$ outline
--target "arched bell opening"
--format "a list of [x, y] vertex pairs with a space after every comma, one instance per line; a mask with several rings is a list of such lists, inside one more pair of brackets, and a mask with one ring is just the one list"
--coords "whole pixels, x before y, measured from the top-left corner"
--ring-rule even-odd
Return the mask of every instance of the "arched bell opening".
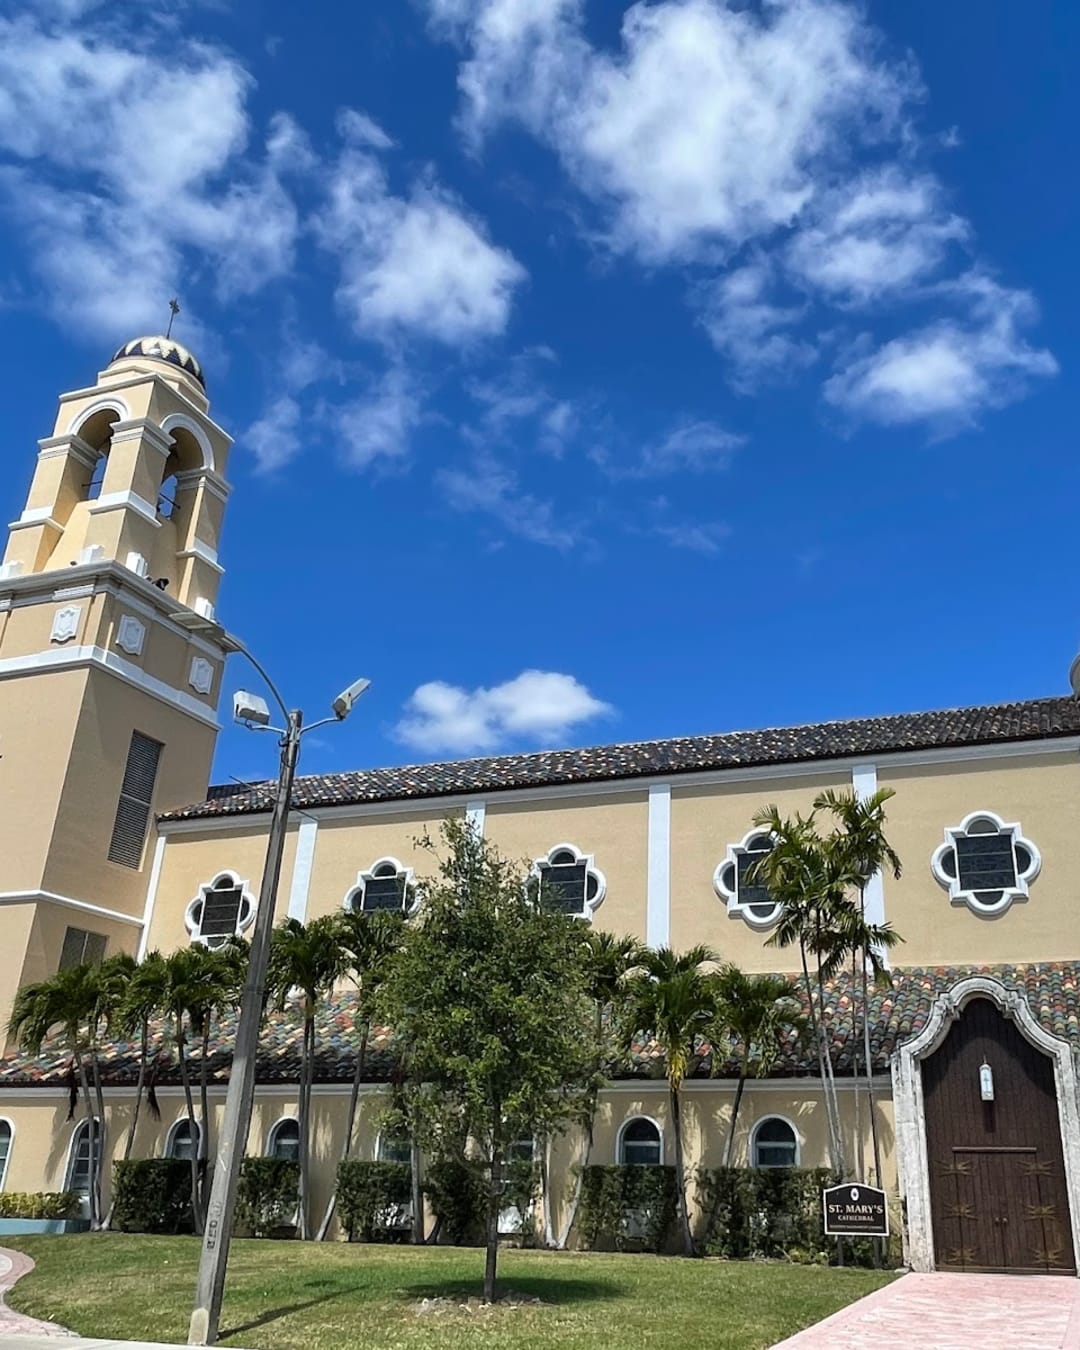
[[121, 419], [119, 413], [110, 407], [95, 412], [80, 425], [78, 432], [79, 437], [94, 453], [94, 464], [88, 469], [80, 465], [82, 471], [78, 476], [76, 501], [96, 501], [101, 493], [115, 423]]

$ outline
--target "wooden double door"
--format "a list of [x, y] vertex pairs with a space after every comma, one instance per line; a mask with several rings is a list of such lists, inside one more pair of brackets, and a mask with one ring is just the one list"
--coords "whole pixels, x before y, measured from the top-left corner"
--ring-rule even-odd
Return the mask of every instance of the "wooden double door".
[[[1071, 1275], [1076, 1269], [1052, 1060], [1030, 1044], [988, 998], [970, 1001], [940, 1048], [922, 1066], [936, 1264], [938, 1269]], [[984, 1064], [992, 1070], [993, 1100], [983, 1100], [980, 1073]]]

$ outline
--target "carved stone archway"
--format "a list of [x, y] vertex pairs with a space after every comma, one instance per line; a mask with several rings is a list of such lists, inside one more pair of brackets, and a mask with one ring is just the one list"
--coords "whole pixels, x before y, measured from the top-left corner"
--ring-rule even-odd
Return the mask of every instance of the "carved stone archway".
[[899, 1187], [905, 1207], [905, 1257], [912, 1270], [928, 1273], [936, 1268], [921, 1062], [941, 1046], [954, 1022], [972, 998], [989, 998], [1006, 1018], [1011, 1019], [1027, 1041], [1050, 1058], [1053, 1064], [1074, 1250], [1080, 1253], [1080, 1079], [1076, 1053], [1068, 1042], [1045, 1030], [1036, 1020], [1025, 997], [990, 976], [965, 977], [936, 999], [923, 1031], [896, 1048], [891, 1063]]

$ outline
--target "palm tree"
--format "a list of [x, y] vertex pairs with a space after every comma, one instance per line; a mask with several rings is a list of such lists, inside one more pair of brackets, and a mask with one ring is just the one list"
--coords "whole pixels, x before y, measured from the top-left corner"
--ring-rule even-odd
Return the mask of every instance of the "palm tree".
[[[189, 1025], [197, 1025], [205, 996], [206, 962], [206, 949], [199, 946], [178, 949], [165, 958], [167, 973], [163, 995], [162, 1010], [170, 1024], [186, 1105], [190, 1139], [193, 1145], [198, 1136], [199, 1148], [191, 1147], [190, 1154], [192, 1219], [196, 1234], [202, 1235], [203, 1213], [200, 1170], [203, 1131], [198, 1130], [187, 1050]], [[192, 1009], [196, 1009], [194, 1021], [190, 1015]]]
[[815, 809], [829, 811], [838, 823], [832, 846], [845, 856], [844, 868], [853, 875], [858, 892], [858, 925], [853, 925], [849, 937], [853, 958], [861, 968], [861, 1012], [864, 1067], [875, 1171], [875, 1185], [882, 1185], [880, 1144], [872, 1083], [873, 1070], [870, 1033], [868, 980], [872, 972], [876, 987], [886, 978], [881, 953], [903, 940], [887, 925], [867, 925], [865, 891], [874, 875], [887, 868], [897, 880], [902, 874], [901, 860], [885, 836], [885, 804], [896, 794], [892, 788], [880, 788], [863, 800], [852, 790], [827, 790], [815, 798]]
[[[763, 885], [780, 908], [779, 922], [767, 942], [774, 947], [798, 945], [813, 1037], [816, 1043], [828, 1131], [832, 1165], [839, 1174], [847, 1175], [828, 1029], [825, 1024], [825, 982], [843, 959], [836, 937], [837, 930], [849, 921], [843, 910], [852, 908], [844, 894], [851, 877], [837, 851], [828, 849], [817, 830], [814, 814], [783, 818], [776, 806], [767, 806], [754, 816], [754, 825], [768, 831], [773, 846], [753, 863], [747, 874], [752, 883]], [[817, 961], [813, 980], [809, 964], [810, 952]]]
[[680, 1090], [698, 1054], [698, 1041], [715, 1015], [715, 986], [702, 967], [717, 958], [710, 948], [700, 944], [679, 955], [665, 947], [642, 953], [639, 972], [626, 981], [627, 1005], [624, 1024], [629, 1039], [639, 1035], [655, 1042], [664, 1056], [674, 1136], [678, 1210], [686, 1255], [698, 1255], [690, 1225], [684, 1160]]
[[726, 1138], [723, 1166], [731, 1168], [738, 1118], [747, 1078], [766, 1076], [775, 1064], [787, 1033], [792, 1029], [802, 1035], [806, 1022], [789, 980], [780, 976], [747, 974], [731, 963], [727, 963], [715, 975], [716, 1014], [714, 1026], [709, 1029], [715, 1072], [718, 1046], [728, 1045], [738, 1055], [739, 1077]]
[[285, 1009], [291, 989], [298, 988], [302, 994], [303, 1032], [298, 1110], [299, 1128], [299, 1210], [301, 1240], [309, 1239], [309, 1181], [311, 1098], [315, 1050], [315, 1021], [319, 1003], [348, 969], [348, 956], [342, 942], [341, 926], [337, 916], [323, 916], [306, 925], [294, 918], [288, 918], [274, 930], [272, 939], [268, 983], [279, 1011]]
[[68, 1120], [75, 1114], [80, 1087], [83, 1097], [89, 1143], [88, 1198], [92, 1228], [99, 1228], [101, 1220], [100, 1184], [100, 1162], [104, 1155], [104, 1119], [96, 1122], [86, 1060], [91, 1047], [90, 1023], [95, 1018], [99, 995], [96, 967], [79, 965], [58, 972], [47, 980], [23, 986], [17, 994], [7, 1029], [24, 1051], [36, 1055], [51, 1032], [59, 1026], [67, 1050], [71, 1055], [76, 1084], [71, 1096]]
[[[584, 1149], [569, 1209], [556, 1245], [560, 1250], [565, 1248], [580, 1205], [585, 1175], [592, 1153], [600, 1085], [605, 1067], [612, 1057], [612, 1011], [624, 990], [628, 974], [642, 964], [645, 949], [637, 939], [628, 935], [620, 937], [592, 928], [585, 930], [581, 956], [585, 966], [587, 993], [594, 1007], [595, 1077], [586, 1106]], [[545, 1166], [544, 1188], [547, 1196], [547, 1170]]]
[[[167, 966], [161, 954], [155, 951], [150, 953], [130, 971], [122, 999], [114, 1018], [116, 1030], [126, 1038], [138, 1033], [140, 1043], [139, 1066], [134, 1106], [126, 1137], [121, 1160], [126, 1161], [130, 1159], [140, 1117], [142, 1101], [145, 1093], [148, 1107], [155, 1121], [161, 1118], [152, 1080], [147, 1086], [150, 1057], [150, 1024], [162, 1011], [167, 980]], [[115, 1205], [113, 1201], [101, 1227], [105, 1230], [110, 1229]]]
[[[355, 912], [350, 910], [337, 918], [341, 944], [346, 956], [346, 973], [355, 985], [356, 993], [353, 1026], [358, 1037], [353, 1076], [341, 1152], [341, 1161], [347, 1160], [352, 1151], [360, 1088], [365, 1070], [368, 1044], [377, 993], [385, 977], [390, 958], [399, 948], [405, 922], [403, 914], [392, 911]], [[316, 1235], [317, 1240], [324, 1241], [336, 1210], [336, 1184]]]

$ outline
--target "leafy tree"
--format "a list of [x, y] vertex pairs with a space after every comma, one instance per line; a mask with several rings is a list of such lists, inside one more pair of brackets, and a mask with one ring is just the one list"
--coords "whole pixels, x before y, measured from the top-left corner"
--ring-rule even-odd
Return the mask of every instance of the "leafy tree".
[[104, 1155], [104, 1118], [95, 1121], [94, 1101], [86, 1062], [95, 1052], [100, 991], [97, 967], [85, 964], [60, 971], [47, 980], [23, 986], [17, 993], [8, 1027], [9, 1033], [26, 1053], [37, 1054], [50, 1034], [59, 1027], [63, 1042], [72, 1059], [74, 1085], [70, 1099], [68, 1119], [72, 1119], [77, 1108], [80, 1088], [85, 1108], [86, 1127], [90, 1141], [88, 1185], [91, 1227], [99, 1228], [101, 1221], [100, 1162]]
[[324, 916], [306, 925], [294, 918], [289, 918], [273, 930], [267, 984], [279, 1011], [285, 1009], [291, 990], [298, 989], [302, 997], [303, 1031], [299, 1093], [299, 1211], [301, 1240], [309, 1239], [311, 1098], [314, 1066], [316, 1016], [320, 1004], [347, 970], [348, 956], [343, 944], [340, 925], [336, 916]]
[[[354, 1069], [341, 1152], [341, 1161], [347, 1161], [352, 1151], [360, 1088], [365, 1071], [367, 1050], [378, 992], [385, 977], [389, 960], [401, 944], [404, 916], [392, 911], [350, 912], [338, 916], [340, 939], [347, 961], [346, 974], [355, 985], [356, 995], [353, 1025], [357, 1040]], [[337, 1204], [337, 1181], [316, 1235], [319, 1242], [326, 1238]]]
[[522, 865], [506, 860], [463, 820], [452, 819], [442, 825], [443, 850], [436, 875], [423, 883], [425, 903], [416, 921], [408, 927], [380, 995], [381, 1010], [406, 1053], [407, 1071], [418, 1088], [415, 1107], [428, 1132], [437, 1137], [464, 1126], [483, 1162], [486, 1197], [486, 1255], [483, 1292], [486, 1301], [495, 1299], [499, 1217], [509, 1147], [524, 1135], [557, 1133], [579, 1116], [592, 1079], [593, 1059], [577, 920], [546, 910]]
[[[869, 975], [873, 974], [875, 986], [887, 980], [882, 954], [903, 939], [887, 924], [871, 925], [866, 922], [866, 889], [875, 874], [888, 868], [897, 880], [902, 874], [901, 860], [888, 841], [885, 832], [885, 805], [895, 794], [894, 789], [882, 788], [861, 800], [853, 790], [827, 790], [814, 799], [815, 809], [831, 812], [837, 826], [830, 845], [842, 858], [842, 870], [853, 878], [858, 894], [858, 913], [851, 915], [846, 938], [854, 963], [861, 972], [861, 999], [852, 998], [856, 1019], [860, 1018], [863, 1044], [863, 1064], [870, 1122], [876, 1185], [882, 1186], [881, 1154], [878, 1124], [873, 1094], [873, 1072], [869, 1014]], [[857, 1051], [854, 1057], [857, 1074]]]
[[[768, 941], [776, 947], [798, 946], [823, 1090], [832, 1167], [842, 1175], [847, 1175], [829, 1036], [824, 1017], [824, 983], [842, 962], [844, 947], [837, 934], [849, 917], [842, 912], [852, 908], [844, 893], [852, 877], [838, 851], [828, 847], [817, 830], [815, 815], [783, 817], [775, 806], [767, 806], [754, 816], [754, 825], [767, 830], [773, 842], [770, 850], [755, 860], [748, 872], [750, 882], [765, 886], [773, 900], [781, 906], [779, 921]], [[809, 957], [813, 954], [816, 966], [813, 978], [810, 969]]]
[[[585, 1144], [569, 1208], [557, 1245], [560, 1249], [565, 1248], [580, 1205], [586, 1169], [590, 1162], [594, 1141], [595, 1122], [600, 1088], [607, 1067], [615, 1056], [616, 1044], [613, 1035], [616, 1007], [624, 992], [628, 974], [641, 963], [644, 952], [642, 944], [631, 936], [618, 937], [601, 930], [589, 928], [585, 932], [581, 951], [587, 994], [593, 1006], [593, 1060], [594, 1080], [586, 1099]], [[547, 1197], [547, 1180], [545, 1175], [544, 1190]]]
[[717, 1012], [715, 982], [702, 968], [717, 957], [707, 946], [698, 945], [679, 955], [666, 947], [642, 953], [639, 972], [627, 982], [627, 1003], [624, 1024], [629, 1037], [639, 1036], [654, 1041], [663, 1053], [674, 1135], [678, 1210], [686, 1255], [698, 1255], [690, 1225], [684, 1155], [681, 1107], [681, 1086], [693, 1068], [699, 1052], [698, 1043]]
[[715, 975], [716, 1012], [714, 1024], [707, 1033], [714, 1047], [714, 1066], [718, 1049], [729, 1045], [738, 1058], [739, 1068], [738, 1082], [725, 1144], [723, 1167], [731, 1167], [738, 1119], [747, 1078], [768, 1076], [775, 1064], [787, 1033], [793, 1029], [801, 1035], [806, 1022], [789, 981], [784, 977], [768, 975], [749, 975], [728, 962]]

